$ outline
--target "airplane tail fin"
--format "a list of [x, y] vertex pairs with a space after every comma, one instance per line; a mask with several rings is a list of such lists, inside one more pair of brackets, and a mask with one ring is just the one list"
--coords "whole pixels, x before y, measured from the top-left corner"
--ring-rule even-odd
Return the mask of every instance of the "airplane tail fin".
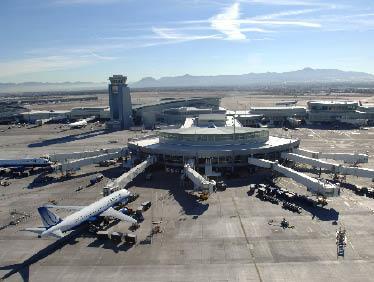
[[38, 210], [39, 213], [44, 226], [47, 229], [61, 222], [62, 221], [61, 218], [49, 210], [45, 207], [39, 207]]

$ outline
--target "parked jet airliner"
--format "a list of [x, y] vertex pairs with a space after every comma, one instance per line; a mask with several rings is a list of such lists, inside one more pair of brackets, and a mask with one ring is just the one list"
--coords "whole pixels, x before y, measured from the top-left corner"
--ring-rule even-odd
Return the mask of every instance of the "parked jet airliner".
[[72, 123], [67, 124], [67, 126], [71, 129], [76, 129], [85, 127], [89, 124], [87, 123], [90, 122], [94, 120], [95, 120], [96, 117], [94, 116], [93, 116], [83, 119], [80, 120]]
[[[44, 227], [31, 228], [23, 229], [26, 231], [30, 231], [39, 234], [40, 237], [47, 236], [51, 236], [59, 238], [64, 237], [63, 232], [71, 230], [83, 223], [88, 221], [92, 221], [96, 219], [100, 216], [107, 216], [137, 224], [136, 220], [114, 209], [113, 206], [118, 203], [123, 202], [130, 196], [130, 192], [126, 189], [122, 189], [111, 194], [87, 206], [64, 206], [46, 205], [38, 208], [38, 211], [41, 217]], [[47, 208], [57, 208], [61, 209], [78, 210], [64, 219], [62, 219], [49, 210]]]
[[82, 128], [88, 125], [87, 121], [85, 120], [82, 120], [68, 124], [68, 127], [71, 129], [77, 129]]

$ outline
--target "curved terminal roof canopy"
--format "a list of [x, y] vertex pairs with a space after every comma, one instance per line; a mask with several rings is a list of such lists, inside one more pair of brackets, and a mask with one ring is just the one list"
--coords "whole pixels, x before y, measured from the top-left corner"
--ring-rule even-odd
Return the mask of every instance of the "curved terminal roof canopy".
[[170, 129], [160, 131], [159, 133], [160, 143], [185, 144], [201, 145], [208, 144], [245, 144], [259, 142], [266, 142], [269, 138], [269, 132], [265, 129], [260, 129], [240, 127], [221, 127], [211, 128], [192, 127], [188, 128]]
[[257, 128], [239, 127], [233, 128], [235, 127], [217, 127], [213, 128], [199, 127], [191, 127], [189, 128], [167, 129], [161, 130], [158, 132], [162, 135], [164, 133], [176, 134], [187, 135], [201, 134], [206, 135], [220, 135], [224, 134], [227, 135], [244, 133], [255, 132], [259, 132], [268, 131], [265, 129]]

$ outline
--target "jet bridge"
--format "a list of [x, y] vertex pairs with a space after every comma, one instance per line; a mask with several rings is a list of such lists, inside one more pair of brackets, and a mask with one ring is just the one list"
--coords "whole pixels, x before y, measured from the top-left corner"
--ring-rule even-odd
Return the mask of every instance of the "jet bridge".
[[105, 149], [90, 151], [78, 152], [53, 154], [47, 157], [50, 161], [56, 163], [52, 166], [56, 171], [67, 172], [71, 172], [79, 170], [81, 167], [93, 164], [97, 164], [101, 162], [118, 158], [125, 156], [128, 152], [126, 147], [121, 148]]
[[271, 169], [280, 173], [286, 176], [307, 187], [307, 190], [313, 193], [325, 196], [326, 197], [332, 197], [340, 195], [339, 187], [332, 184], [323, 182], [307, 175], [281, 165], [276, 162], [274, 162], [262, 159], [253, 158], [249, 157], [247, 162], [251, 165], [254, 165], [259, 167]]
[[357, 163], [368, 163], [368, 155], [366, 154], [352, 153], [329, 153], [317, 152], [299, 148], [293, 150], [293, 153], [307, 157], [317, 159], [330, 159], [338, 161], [343, 161], [346, 163], [356, 164]]
[[67, 172], [73, 172], [79, 170], [81, 167], [90, 165], [94, 164], [98, 164], [101, 162], [118, 158], [122, 156], [120, 152], [113, 152], [115, 153], [104, 154], [86, 158], [73, 160], [62, 163], [56, 164], [53, 166], [56, 171]]
[[332, 173], [344, 175], [353, 175], [359, 177], [374, 179], [374, 170], [365, 168], [353, 167], [347, 167], [339, 164], [321, 160], [292, 153], [282, 153], [281, 156], [283, 159], [287, 159], [296, 162], [307, 164], [318, 168], [322, 168], [332, 172]]
[[66, 162], [69, 160], [77, 159], [81, 159], [88, 158], [101, 155], [114, 153], [118, 152], [122, 152], [122, 156], [126, 155], [127, 151], [127, 147], [120, 147], [118, 148], [104, 149], [89, 151], [78, 152], [66, 153], [58, 153], [47, 156], [48, 159], [52, 162], [60, 162], [58, 163]]
[[124, 188], [127, 184], [131, 182], [134, 178], [140, 174], [145, 171], [145, 169], [156, 162], [156, 157], [152, 156], [149, 156], [146, 160], [136, 166], [128, 171], [124, 173], [119, 177], [112, 181], [109, 181], [105, 187], [103, 189], [103, 195], [106, 196], [114, 192]]
[[193, 169], [191, 163], [188, 163], [184, 165], [184, 173], [186, 177], [187, 177], [193, 182], [194, 186], [194, 190], [198, 190], [207, 191], [210, 193], [213, 193], [216, 182], [213, 180], [208, 180], [206, 179], [196, 171]]

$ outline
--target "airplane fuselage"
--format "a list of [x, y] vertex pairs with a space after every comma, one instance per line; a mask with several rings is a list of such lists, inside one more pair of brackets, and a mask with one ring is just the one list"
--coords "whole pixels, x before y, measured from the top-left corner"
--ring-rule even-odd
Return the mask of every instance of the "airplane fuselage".
[[69, 127], [72, 129], [77, 129], [82, 128], [88, 125], [87, 121], [86, 120], [83, 120], [79, 121], [69, 124]]
[[124, 201], [128, 197], [130, 193], [126, 190], [120, 190], [91, 204], [91, 205], [87, 206], [76, 212], [68, 216], [59, 223], [53, 226], [45, 231], [41, 234], [43, 236], [51, 234], [54, 230], [60, 230], [63, 232], [70, 230], [79, 225], [89, 220], [94, 217], [98, 216], [110, 208], [117, 203]]
[[43, 167], [50, 166], [51, 164], [47, 159], [41, 158], [36, 158], [32, 159], [23, 159], [15, 160], [17, 159], [11, 160], [0, 160], [0, 167]]

